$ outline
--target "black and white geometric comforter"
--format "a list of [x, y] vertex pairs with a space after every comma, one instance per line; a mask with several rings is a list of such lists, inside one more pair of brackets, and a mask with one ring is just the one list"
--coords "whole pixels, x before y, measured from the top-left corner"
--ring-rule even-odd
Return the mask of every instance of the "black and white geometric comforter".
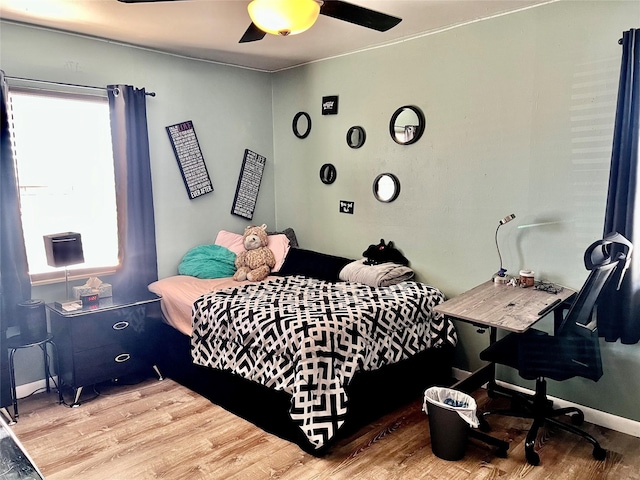
[[194, 364], [230, 371], [271, 388], [285, 391], [292, 395], [291, 417], [315, 447], [319, 448], [336, 433], [342, 424], [348, 405], [344, 389], [358, 370], [371, 370], [400, 361], [426, 349], [449, 343], [455, 345], [457, 339], [453, 324], [440, 316], [434, 316], [433, 307], [445, 300], [443, 295], [437, 288], [411, 281], [385, 287], [372, 287], [357, 283], [342, 282], [332, 283], [300, 276], [290, 276], [263, 283], [258, 283], [212, 292], [201, 297], [194, 303], [191, 348]]

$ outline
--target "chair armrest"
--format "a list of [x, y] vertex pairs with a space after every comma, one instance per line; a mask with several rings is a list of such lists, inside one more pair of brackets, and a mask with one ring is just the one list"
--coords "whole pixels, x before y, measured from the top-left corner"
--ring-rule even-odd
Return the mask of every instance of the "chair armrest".
[[573, 303], [574, 294], [570, 297], [564, 301], [557, 307], [554, 310], [554, 332], [558, 331], [565, 317], [565, 313], [569, 310]]
[[591, 315], [591, 320], [586, 324], [576, 323], [578, 333], [583, 336], [590, 337], [597, 334], [597, 309], [594, 309]]

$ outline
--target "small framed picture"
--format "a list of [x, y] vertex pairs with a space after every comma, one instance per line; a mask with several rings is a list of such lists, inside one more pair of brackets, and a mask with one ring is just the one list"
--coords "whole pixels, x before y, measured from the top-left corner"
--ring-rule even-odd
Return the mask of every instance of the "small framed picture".
[[338, 112], [338, 95], [332, 96], [324, 96], [322, 99], [322, 115], [336, 115]]
[[340, 213], [353, 214], [354, 212], [354, 208], [355, 202], [351, 201], [340, 200], [339, 205], [339, 209]]

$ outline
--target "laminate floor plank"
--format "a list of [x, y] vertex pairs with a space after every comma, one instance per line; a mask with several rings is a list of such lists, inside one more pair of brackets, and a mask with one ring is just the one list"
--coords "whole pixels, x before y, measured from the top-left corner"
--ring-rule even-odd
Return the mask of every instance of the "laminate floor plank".
[[[171, 380], [147, 379], [136, 385], [101, 385], [97, 398], [89, 391], [79, 408], [66, 408], [57, 404], [57, 393], [37, 394], [19, 401], [20, 419], [12, 428], [48, 480], [145, 480], [149, 479], [188, 480], [360, 480], [467, 479], [586, 480], [591, 479], [640, 480], [640, 439], [586, 423], [582, 426], [598, 439], [608, 452], [607, 460], [599, 462], [592, 458], [590, 444], [566, 432], [555, 429], [544, 430], [536, 447], [541, 457], [541, 466], [533, 467], [524, 461], [524, 441], [530, 420], [495, 416], [489, 418], [493, 435], [511, 443], [507, 458], [496, 457], [494, 448], [471, 438], [464, 459], [452, 462], [440, 459], [432, 453], [428, 419], [422, 409], [422, 400], [417, 400], [373, 422], [337, 444], [328, 455], [318, 458], [304, 452], [289, 442], [267, 433]], [[489, 399], [483, 390], [474, 394], [480, 410], [502, 406], [499, 399]]]

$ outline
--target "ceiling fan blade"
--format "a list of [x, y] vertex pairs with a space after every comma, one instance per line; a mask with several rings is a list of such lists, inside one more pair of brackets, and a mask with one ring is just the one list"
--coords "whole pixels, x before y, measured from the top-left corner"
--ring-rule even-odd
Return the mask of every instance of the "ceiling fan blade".
[[252, 22], [238, 43], [245, 43], [257, 41], [262, 40], [267, 33], [260, 29]]
[[326, 0], [321, 7], [320, 14], [324, 15], [382, 32], [384, 32], [396, 26], [402, 19], [343, 1], [333, 0]]

